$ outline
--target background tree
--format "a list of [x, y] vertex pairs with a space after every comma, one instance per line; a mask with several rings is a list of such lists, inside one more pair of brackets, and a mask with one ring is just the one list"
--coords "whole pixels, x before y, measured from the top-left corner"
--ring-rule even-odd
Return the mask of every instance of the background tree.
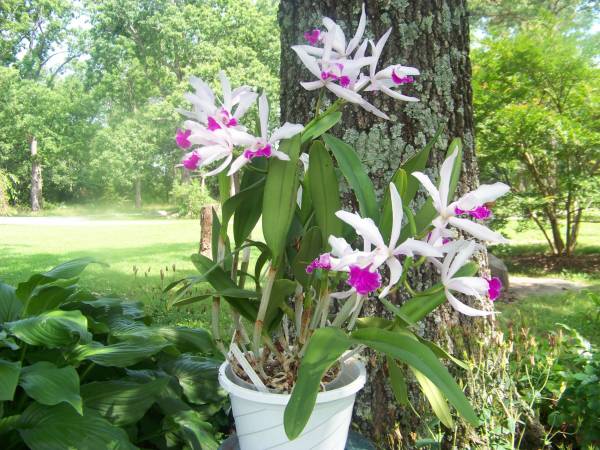
[[[393, 25], [393, 30], [381, 62], [381, 66], [396, 63], [417, 67], [421, 72], [413, 88], [406, 93], [420, 97], [421, 102], [408, 104], [383, 96], [375, 98], [374, 104], [393, 118], [387, 123], [357, 107], [345, 107], [343, 140], [355, 146], [381, 196], [385, 182], [401, 163], [425, 145], [441, 126], [444, 130], [431, 155], [430, 166], [435, 168], [442, 162], [450, 138], [460, 137], [464, 144], [463, 174], [459, 192], [477, 186], [478, 173], [474, 152], [469, 53], [469, 29], [465, 2], [461, 0], [430, 1], [366, 1], [369, 29], [378, 37]], [[321, 16], [331, 17], [351, 34], [358, 22], [362, 0], [341, 2], [333, 1], [294, 0], [281, 3], [279, 17], [281, 28], [281, 105], [283, 121], [305, 122], [315, 109], [316, 95], [303, 90], [299, 83], [308, 75], [290, 46], [303, 42], [303, 32], [321, 27]], [[361, 431], [386, 448], [411, 447], [426, 421], [397, 403], [387, 383], [387, 368], [384, 361], [370, 354], [368, 382], [359, 397], [354, 419]], [[484, 321], [460, 317], [449, 308], [442, 308], [439, 314], [427, 322], [423, 332], [427, 337], [441, 342], [455, 354], [465, 351], [468, 356], [490, 335]], [[432, 269], [413, 274], [415, 281], [427, 285], [437, 276]], [[416, 409], [426, 417], [427, 410], [413, 382], [411, 392]], [[458, 448], [467, 448], [472, 435], [464, 430], [456, 434]], [[384, 315], [380, 302], [373, 302], [366, 308]], [[475, 398], [479, 395], [477, 386], [469, 386], [469, 391]]]
[[573, 34], [555, 21], [542, 24], [531, 23], [514, 34], [487, 38], [474, 53], [475, 67], [474, 73], [475, 105], [478, 139], [484, 178], [502, 178], [513, 187], [512, 194], [508, 199], [502, 214], [534, 221], [544, 235], [553, 254], [571, 256], [576, 246], [580, 225], [586, 210], [600, 201], [600, 137], [598, 100], [599, 90], [599, 72], [591, 50], [593, 46], [589, 37]]

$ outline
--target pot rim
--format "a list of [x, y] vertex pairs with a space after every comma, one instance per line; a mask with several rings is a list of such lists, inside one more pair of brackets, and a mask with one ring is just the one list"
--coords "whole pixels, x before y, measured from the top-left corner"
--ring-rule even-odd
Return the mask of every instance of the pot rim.
[[[230, 363], [226, 360], [219, 368], [219, 372], [218, 377], [220, 385], [224, 389], [230, 394], [251, 401], [268, 404], [283, 405], [287, 404], [292, 394], [265, 393], [253, 390], [237, 385], [227, 376], [226, 371]], [[324, 392], [319, 392], [317, 395], [316, 403], [326, 403], [334, 401], [354, 395], [363, 388], [366, 381], [366, 370], [364, 364], [357, 359], [352, 357], [344, 361], [344, 363], [355, 367], [358, 372], [358, 374], [354, 380], [344, 386]]]

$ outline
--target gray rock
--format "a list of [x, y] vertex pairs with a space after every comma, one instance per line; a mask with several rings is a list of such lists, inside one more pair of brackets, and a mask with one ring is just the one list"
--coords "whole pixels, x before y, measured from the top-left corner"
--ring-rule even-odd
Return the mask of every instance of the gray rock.
[[504, 262], [493, 254], [488, 253], [488, 258], [491, 275], [492, 277], [496, 277], [500, 279], [502, 283], [503, 287], [503, 292], [507, 291], [509, 287], [509, 274], [508, 269]]

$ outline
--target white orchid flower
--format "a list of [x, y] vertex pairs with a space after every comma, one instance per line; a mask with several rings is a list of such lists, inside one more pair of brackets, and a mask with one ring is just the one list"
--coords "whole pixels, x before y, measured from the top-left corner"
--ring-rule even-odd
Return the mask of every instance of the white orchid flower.
[[239, 170], [254, 158], [259, 157], [274, 157], [278, 159], [288, 161], [290, 156], [276, 149], [280, 141], [294, 136], [303, 131], [303, 126], [299, 124], [292, 124], [287, 122], [279, 128], [273, 131], [270, 137], [268, 135], [268, 125], [269, 107], [266, 95], [263, 94], [259, 99], [259, 117], [261, 133], [261, 137], [255, 137], [248, 134], [234, 131], [234, 140], [237, 145], [249, 146], [242, 153], [231, 165], [228, 175], [231, 175]]
[[357, 234], [363, 238], [364, 244], [364, 254], [355, 260], [362, 267], [370, 266], [373, 271], [385, 263], [390, 271], [389, 283], [380, 294], [380, 298], [385, 297], [393, 286], [400, 280], [402, 273], [402, 266], [397, 256], [401, 255], [410, 256], [417, 254], [432, 257], [440, 257], [444, 255], [437, 249], [425, 242], [410, 238], [399, 245], [397, 243], [400, 237], [403, 216], [402, 201], [395, 185], [391, 182], [389, 186], [392, 205], [393, 220], [389, 243], [385, 243], [380, 231], [371, 218], [363, 218], [357, 214], [344, 211], [335, 212], [337, 217], [354, 228]]
[[495, 312], [475, 309], [459, 301], [452, 292], [453, 291], [481, 299], [490, 293], [490, 281], [480, 277], [454, 277], [457, 271], [466, 264], [473, 254], [480, 246], [472, 241], [458, 240], [448, 245], [449, 250], [443, 262], [441, 269], [441, 276], [444, 287], [446, 297], [453, 308], [457, 311], [465, 315], [472, 316], [485, 316], [493, 314]]
[[375, 44], [371, 40], [372, 54], [372, 60], [369, 70], [369, 77], [363, 80], [363, 83], [369, 82], [370, 83], [365, 89], [365, 91], [380, 91], [395, 99], [410, 102], [418, 102], [419, 98], [404, 95], [393, 88], [415, 82], [413, 77], [420, 74], [419, 70], [415, 68], [399, 65], [391, 65], [382, 70], [377, 71], [377, 67], [386, 43], [391, 33], [391, 27]]
[[449, 203], [449, 190], [453, 167], [457, 156], [457, 149], [444, 162], [440, 170], [439, 188], [435, 187], [428, 176], [421, 172], [413, 172], [412, 175], [417, 178], [432, 198], [434, 207], [439, 214], [432, 223], [435, 229], [434, 233], [439, 233], [449, 225], [466, 232], [478, 239], [495, 243], [505, 243], [509, 241], [501, 235], [482, 225], [465, 218], [456, 217], [461, 214], [470, 213], [473, 217], [480, 218], [481, 210], [489, 211], [484, 204], [494, 201], [501, 196], [506, 194], [510, 189], [506, 184], [498, 182], [491, 185], [482, 185], [474, 191], [468, 193], [455, 202]]
[[331, 39], [332, 45], [332, 49], [342, 57], [349, 57], [352, 53], [359, 45], [364, 34], [366, 25], [366, 17], [365, 6], [363, 2], [361, 15], [357, 29], [353, 38], [346, 44], [346, 38], [342, 28], [331, 19], [327, 17], [323, 17], [323, 24], [327, 30], [327, 34]]
[[219, 104], [214, 93], [208, 85], [204, 81], [197, 77], [190, 77], [190, 83], [195, 89], [195, 93], [188, 92], [183, 95], [194, 106], [194, 111], [191, 112], [179, 109], [177, 111], [189, 118], [195, 119], [205, 125], [211, 131], [222, 128], [228, 128], [235, 127], [243, 129], [238, 122], [256, 100], [257, 94], [251, 90], [249, 86], [241, 86], [232, 91], [229, 80], [223, 71], [219, 73], [223, 98], [223, 102]]

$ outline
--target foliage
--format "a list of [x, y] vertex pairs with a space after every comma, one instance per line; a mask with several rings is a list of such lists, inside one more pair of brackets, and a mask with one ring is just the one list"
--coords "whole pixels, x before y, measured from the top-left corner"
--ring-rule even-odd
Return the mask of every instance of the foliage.
[[112, 297], [100, 297], [77, 287], [76, 283], [81, 272], [95, 260], [83, 257], [60, 265], [45, 273], [37, 273], [15, 287], [0, 283], [0, 400], [2, 407], [0, 431], [5, 448], [135, 448], [139, 446], [217, 449], [216, 426], [223, 421], [222, 409], [224, 398], [217, 387], [216, 372], [219, 364], [210, 333], [201, 329], [151, 325], [141, 303]]
[[216, 202], [211, 197], [206, 187], [196, 180], [189, 180], [186, 182], [175, 182], [172, 190], [170, 194], [170, 202], [178, 206], [178, 212], [180, 217], [198, 218], [202, 207], [210, 205]]
[[[599, 85], [598, 69], [591, 54], [585, 51], [584, 40], [578, 35], [545, 24], [528, 26], [512, 35], [491, 37], [483, 40], [482, 45], [474, 54], [474, 89], [475, 109], [483, 178], [500, 178], [511, 184], [513, 193], [503, 205], [504, 215], [533, 219], [543, 232], [553, 254], [571, 256], [577, 244], [581, 221], [585, 210], [596, 205], [600, 196], [599, 172], [600, 168], [600, 132], [598, 128], [597, 113]], [[563, 219], [567, 224], [560, 226]]]

